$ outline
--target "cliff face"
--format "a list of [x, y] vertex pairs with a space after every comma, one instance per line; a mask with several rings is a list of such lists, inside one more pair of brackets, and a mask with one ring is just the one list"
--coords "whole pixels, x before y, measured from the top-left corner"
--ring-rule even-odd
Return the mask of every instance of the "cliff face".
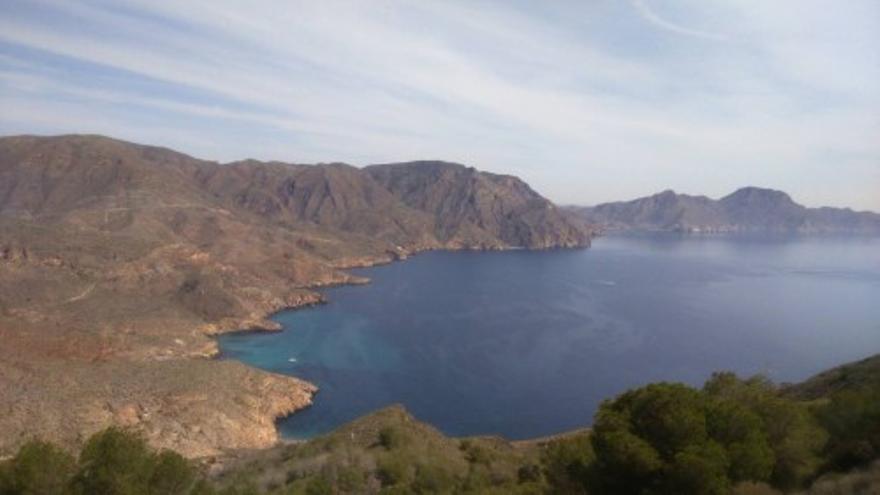
[[484, 173], [458, 164], [442, 162], [418, 162], [370, 166], [363, 170], [344, 164], [308, 166], [248, 161], [210, 169], [199, 174], [206, 189], [230, 208], [241, 208], [273, 221], [291, 224], [308, 224], [320, 228], [365, 235], [407, 250], [438, 248], [502, 248], [516, 247], [537, 248], [589, 246], [589, 231], [515, 177]]
[[429, 218], [422, 213], [407, 207], [362, 170], [343, 164], [308, 166], [248, 161], [213, 168], [202, 175], [201, 179], [207, 189], [230, 208], [248, 211], [272, 222], [368, 236], [372, 239], [394, 245], [428, 248], [442, 247], [430, 234]]
[[572, 217], [535, 192], [517, 177], [485, 173], [458, 164], [434, 161], [423, 161], [369, 166], [366, 172], [406, 205], [428, 215], [432, 224], [432, 235], [442, 243], [453, 246], [469, 246], [475, 244], [481, 247], [498, 248], [517, 246], [530, 248], [573, 247], [589, 245], [589, 232]]
[[[21, 137], [0, 138], [0, 342], [0, 454], [10, 451], [33, 434], [74, 445], [89, 433], [114, 423], [138, 427], [157, 446], [173, 448], [189, 455], [209, 455], [223, 448], [262, 447], [275, 441], [274, 418], [308, 405], [314, 387], [302, 381], [257, 371], [232, 362], [203, 359], [217, 353], [212, 334], [239, 329], [276, 329], [266, 316], [280, 309], [321, 302], [313, 288], [328, 284], [362, 282], [339, 269], [386, 262], [423, 249], [575, 246], [589, 244], [589, 232], [515, 178], [484, 174], [456, 165], [440, 164], [443, 173], [425, 175], [419, 166], [394, 166], [394, 184], [377, 167], [364, 170], [341, 164], [305, 165], [248, 161], [222, 165], [168, 150], [95, 136]], [[421, 191], [401, 192], [398, 184], [419, 183]], [[455, 198], [445, 207], [439, 195]]]
[[817, 234], [828, 233], [871, 235], [880, 234], [880, 214], [835, 208], [807, 208], [796, 203], [784, 192], [747, 186], [716, 201], [703, 196], [692, 196], [666, 191], [655, 195], [626, 202], [605, 203], [592, 207], [573, 207], [569, 209], [587, 222], [613, 230], [646, 230], [692, 232], [756, 232]]

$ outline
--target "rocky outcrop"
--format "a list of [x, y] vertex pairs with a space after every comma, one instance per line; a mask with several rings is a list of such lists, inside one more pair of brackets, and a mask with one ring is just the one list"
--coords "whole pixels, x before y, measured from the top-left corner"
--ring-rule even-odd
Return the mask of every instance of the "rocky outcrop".
[[435, 161], [421, 161], [370, 166], [366, 168], [367, 173], [408, 206], [428, 215], [433, 223], [433, 235], [444, 244], [453, 247], [469, 247], [474, 244], [484, 248], [500, 248], [515, 246], [539, 249], [554, 247], [573, 247], [590, 245], [589, 229], [531, 189], [528, 185], [516, 177], [486, 173], [458, 164]]
[[0, 389], [3, 393], [4, 413], [0, 418], [0, 427], [5, 432], [0, 445], [6, 450], [18, 443], [34, 436], [51, 439], [73, 449], [91, 434], [112, 425], [119, 425], [139, 431], [155, 446], [174, 449], [189, 457], [201, 457], [221, 454], [224, 449], [263, 448], [271, 446], [278, 440], [274, 420], [308, 406], [316, 389], [313, 385], [293, 378], [263, 373], [236, 362], [192, 359], [176, 359], [149, 361], [115, 360], [92, 362], [68, 359], [44, 359], [35, 362], [52, 374], [35, 374], [19, 361], [0, 367]]
[[747, 186], [718, 200], [713, 200], [704, 196], [693, 196], [667, 191], [651, 196], [626, 202], [606, 203], [591, 207], [572, 207], [568, 209], [587, 222], [609, 230], [646, 230], [713, 233], [755, 233], [844, 234], [875, 235], [880, 234], [880, 214], [836, 208], [807, 208], [796, 203], [784, 192]]

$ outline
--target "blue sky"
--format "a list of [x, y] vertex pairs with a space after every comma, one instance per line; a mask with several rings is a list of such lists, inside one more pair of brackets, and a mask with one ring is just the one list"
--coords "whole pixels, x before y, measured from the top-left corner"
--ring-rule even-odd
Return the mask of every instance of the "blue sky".
[[174, 148], [199, 157], [227, 161], [249, 157], [297, 162], [343, 161], [358, 165], [415, 159], [445, 159], [522, 177], [545, 195], [561, 203], [589, 204], [636, 197], [667, 189], [719, 197], [747, 184], [782, 189], [804, 204], [842, 206], [880, 211], [880, 1], [755, 0], [401, 1], [321, 1], [3, 0], [0, 4], [0, 134], [96, 133]]

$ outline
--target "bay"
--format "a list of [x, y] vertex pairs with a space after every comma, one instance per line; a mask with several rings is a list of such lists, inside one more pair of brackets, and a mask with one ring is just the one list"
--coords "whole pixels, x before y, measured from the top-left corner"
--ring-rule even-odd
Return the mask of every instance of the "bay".
[[684, 237], [673, 235], [599, 237], [588, 250], [423, 253], [404, 262], [354, 271], [372, 279], [371, 285], [328, 288], [326, 305], [278, 313], [274, 318], [285, 331], [268, 334], [231, 334], [220, 337], [222, 355], [266, 370], [307, 379], [320, 387], [313, 406], [278, 422], [283, 436], [307, 439], [390, 403], [403, 403], [413, 414], [450, 435], [499, 434], [514, 439], [542, 436], [588, 425], [600, 402], [635, 386], [658, 381], [677, 381], [699, 386], [715, 370], [730, 370], [746, 376], [761, 372], [777, 382], [798, 381], [830, 367], [880, 352], [880, 238]]

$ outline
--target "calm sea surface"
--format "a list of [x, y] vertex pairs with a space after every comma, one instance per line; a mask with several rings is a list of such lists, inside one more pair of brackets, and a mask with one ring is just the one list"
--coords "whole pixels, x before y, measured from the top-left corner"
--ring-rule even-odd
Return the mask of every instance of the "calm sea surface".
[[514, 439], [545, 435], [587, 425], [600, 402], [629, 388], [654, 381], [667, 380], [699, 385], [715, 370], [732, 370], [744, 375], [763, 373], [778, 381], [799, 381], [823, 369], [880, 352], [880, 239], [753, 239], [706, 237], [600, 237], [590, 250], [482, 253], [426, 253], [405, 262], [356, 271], [373, 279], [370, 285], [327, 289], [329, 304], [275, 315], [286, 331], [272, 334], [237, 334], [221, 337], [223, 355], [274, 372], [305, 378], [321, 387], [313, 407], [280, 422], [282, 434], [306, 439], [389, 403], [403, 403], [413, 414], [451, 435], [498, 433]]

